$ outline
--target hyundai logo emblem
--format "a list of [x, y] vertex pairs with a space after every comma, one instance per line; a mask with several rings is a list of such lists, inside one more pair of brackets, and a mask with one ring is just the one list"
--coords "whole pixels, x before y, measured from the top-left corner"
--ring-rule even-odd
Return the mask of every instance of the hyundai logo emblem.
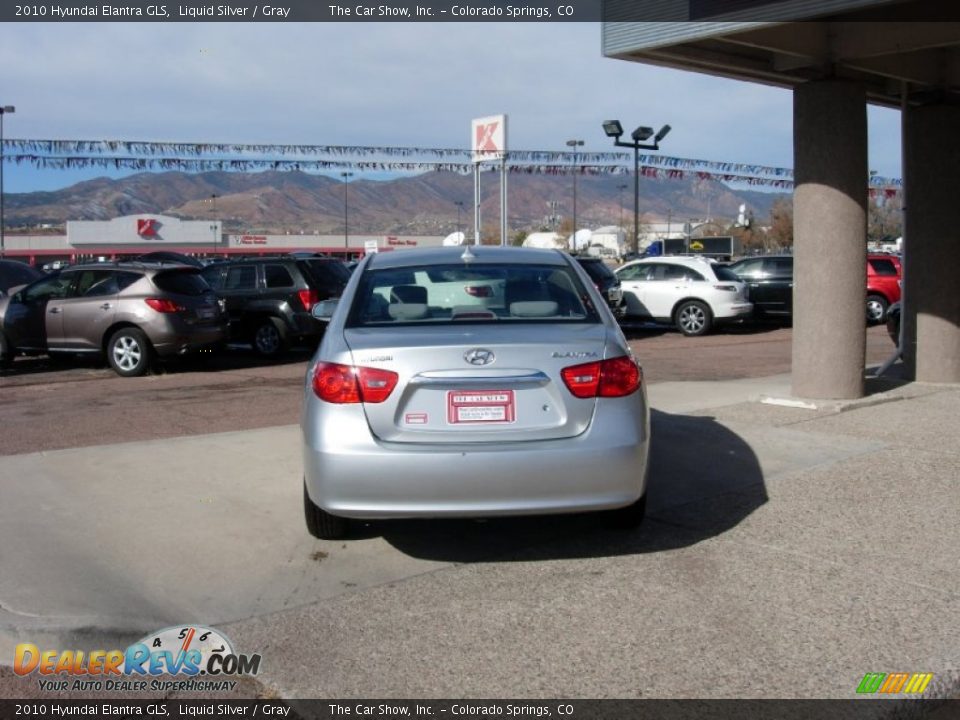
[[479, 348], [475, 348], [465, 352], [464, 357], [465, 361], [473, 365], [479, 366], [492, 364], [495, 360], [495, 356], [493, 352], [487, 349]]

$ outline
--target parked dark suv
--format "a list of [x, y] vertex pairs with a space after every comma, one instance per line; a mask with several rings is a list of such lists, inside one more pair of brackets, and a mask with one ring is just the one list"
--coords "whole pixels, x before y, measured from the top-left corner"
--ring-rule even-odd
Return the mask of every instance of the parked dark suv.
[[78, 265], [42, 278], [0, 300], [0, 363], [9, 363], [15, 354], [104, 353], [110, 365], [120, 376], [135, 376], [147, 373], [155, 357], [171, 356], [217, 345], [226, 339], [226, 319], [215, 296], [196, 268], [156, 263], [124, 262], [109, 264]]
[[749, 300], [754, 304], [755, 316], [788, 319], [792, 316], [794, 259], [792, 255], [770, 255], [743, 259], [727, 266], [748, 285]]
[[312, 317], [311, 310], [316, 303], [334, 297], [339, 297], [350, 278], [350, 272], [341, 261], [333, 258], [295, 255], [242, 259], [208, 266], [202, 270], [203, 276], [225, 304], [230, 323], [229, 334], [231, 340], [251, 343], [255, 352], [264, 357], [278, 357], [294, 342], [317, 341], [325, 326]]
[[611, 311], [618, 320], [624, 318], [626, 310], [620, 281], [614, 273], [601, 258], [586, 256], [577, 256], [576, 259], [591, 278], [600, 293], [606, 301]]

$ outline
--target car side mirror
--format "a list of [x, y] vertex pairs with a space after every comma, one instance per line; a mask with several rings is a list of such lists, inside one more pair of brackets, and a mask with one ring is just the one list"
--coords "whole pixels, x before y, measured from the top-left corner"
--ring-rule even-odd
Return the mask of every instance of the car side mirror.
[[333, 315], [339, 301], [339, 298], [332, 298], [316, 303], [313, 307], [311, 313], [314, 318], [320, 321], [329, 322]]

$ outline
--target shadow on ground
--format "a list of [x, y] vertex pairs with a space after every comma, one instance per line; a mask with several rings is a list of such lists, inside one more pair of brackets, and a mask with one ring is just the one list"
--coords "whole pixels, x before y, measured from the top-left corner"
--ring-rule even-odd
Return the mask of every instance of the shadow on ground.
[[266, 366], [284, 365], [300, 363], [310, 359], [316, 347], [298, 346], [290, 349], [277, 358], [265, 358], [257, 354], [248, 346], [237, 345], [209, 355], [199, 354], [187, 355], [177, 358], [169, 359], [159, 365], [156, 372], [161, 373], [196, 372], [213, 372], [248, 369]]
[[[760, 319], [736, 323], [716, 325], [709, 334], [732, 335], [754, 335], [773, 332], [792, 325], [789, 321]], [[625, 320], [620, 323], [621, 329], [628, 340], [634, 340], [665, 335], [674, 334], [678, 337], [682, 337], [681, 333], [672, 325], [661, 323]]]
[[[417, 558], [448, 562], [521, 561], [599, 557], [663, 551], [690, 546], [729, 530], [768, 500], [760, 465], [754, 453], [740, 437], [712, 419], [652, 411], [652, 445], [647, 518], [637, 529], [619, 529], [606, 513], [469, 520], [378, 521], [355, 525], [353, 537], [381, 537], [401, 552]], [[603, 473], [602, 462], [598, 462], [597, 473]]]
[[[208, 353], [196, 353], [157, 360], [151, 372], [155, 375], [173, 375], [186, 372], [216, 372], [301, 363], [310, 359], [315, 347], [294, 347], [278, 358], [264, 358], [246, 346], [233, 346], [220, 351]], [[9, 367], [0, 368], [0, 377], [9, 378], [14, 384], [34, 383], [30, 379], [44, 374], [44, 381], [55, 382], [65, 380], [75, 380], [78, 376], [101, 377], [110, 377], [114, 374], [103, 357], [95, 354], [76, 354], [65, 353], [52, 355], [18, 356]]]

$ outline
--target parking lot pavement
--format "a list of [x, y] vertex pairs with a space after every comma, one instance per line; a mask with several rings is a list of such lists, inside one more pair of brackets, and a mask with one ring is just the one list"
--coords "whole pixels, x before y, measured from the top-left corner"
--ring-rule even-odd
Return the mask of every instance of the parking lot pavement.
[[654, 441], [648, 522], [632, 533], [608, 527], [602, 516], [471, 521], [372, 523], [348, 542], [313, 541], [302, 527], [297, 427], [292, 426], [12, 456], [0, 465], [4, 502], [0, 509], [0, 644], [7, 664], [14, 640], [29, 640], [52, 647], [112, 646], [168, 624], [198, 622], [223, 628], [239, 649], [264, 655], [262, 681], [288, 697], [850, 697], [866, 671], [934, 672], [934, 692], [960, 691], [960, 587], [957, 470], [960, 465], [960, 388], [912, 384], [890, 392], [883, 404], [819, 411], [763, 405], [752, 400], [789, 389], [789, 376], [712, 383], [664, 383], [651, 387]]

